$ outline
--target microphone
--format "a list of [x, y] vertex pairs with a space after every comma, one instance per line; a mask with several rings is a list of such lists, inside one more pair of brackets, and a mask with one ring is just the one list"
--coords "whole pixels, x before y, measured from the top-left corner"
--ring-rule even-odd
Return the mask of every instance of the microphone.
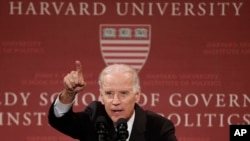
[[117, 131], [118, 141], [126, 141], [126, 138], [127, 140], [129, 133], [128, 135], [127, 127], [127, 123], [126, 119], [122, 118], [120, 118], [117, 122]]
[[95, 127], [96, 128], [98, 137], [98, 141], [106, 141], [107, 139], [108, 131], [106, 127], [107, 127], [107, 125], [106, 120], [104, 116], [99, 116], [98, 118], [97, 116]]

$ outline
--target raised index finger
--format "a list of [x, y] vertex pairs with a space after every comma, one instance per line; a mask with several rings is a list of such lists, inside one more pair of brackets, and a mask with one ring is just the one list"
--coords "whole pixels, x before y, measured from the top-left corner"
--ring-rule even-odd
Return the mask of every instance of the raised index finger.
[[82, 65], [80, 61], [78, 60], [75, 61], [76, 69], [77, 73], [81, 75], [82, 75]]

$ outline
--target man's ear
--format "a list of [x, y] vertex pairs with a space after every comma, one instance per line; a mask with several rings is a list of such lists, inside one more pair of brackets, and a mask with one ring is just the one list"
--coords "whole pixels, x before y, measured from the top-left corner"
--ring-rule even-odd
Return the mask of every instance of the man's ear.
[[104, 106], [103, 95], [101, 91], [102, 90], [99, 90], [100, 94], [99, 92], [99, 100]]
[[139, 89], [137, 93], [136, 94], [136, 98], [135, 96], [136, 100], [136, 103], [138, 103], [140, 99], [141, 93], [141, 91]]

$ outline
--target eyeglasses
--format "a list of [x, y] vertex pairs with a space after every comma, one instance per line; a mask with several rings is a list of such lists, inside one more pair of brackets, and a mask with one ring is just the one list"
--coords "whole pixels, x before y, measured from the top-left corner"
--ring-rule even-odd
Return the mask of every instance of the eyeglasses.
[[119, 91], [105, 90], [101, 90], [104, 96], [109, 99], [114, 99], [115, 97], [116, 96], [119, 100], [124, 99], [129, 96], [132, 92], [131, 90], [123, 90]]

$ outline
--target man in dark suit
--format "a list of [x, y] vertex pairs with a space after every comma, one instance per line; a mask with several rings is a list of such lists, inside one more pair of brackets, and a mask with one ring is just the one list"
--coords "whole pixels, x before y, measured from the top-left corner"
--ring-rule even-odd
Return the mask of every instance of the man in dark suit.
[[[72, 107], [75, 96], [78, 92], [82, 91], [86, 85], [82, 73], [82, 67], [80, 62], [76, 60], [76, 71], [73, 71], [64, 77], [64, 89], [52, 105], [49, 111], [49, 121], [50, 125], [61, 132], [81, 141], [98, 141], [103, 140], [112, 141], [120, 139], [116, 136], [119, 131], [116, 127], [119, 126], [119, 119], [125, 119], [127, 127], [127, 131], [126, 141], [176, 141], [175, 128], [171, 121], [153, 112], [144, 110], [137, 104], [140, 98], [140, 89], [139, 78], [135, 70], [128, 66], [123, 64], [116, 64], [108, 66], [101, 72], [99, 77], [100, 95], [100, 101], [93, 101], [83, 112], [73, 112]], [[102, 128], [101, 132], [98, 131], [97, 126], [99, 116], [105, 119], [100, 122], [105, 126], [105, 130]], [[103, 132], [105, 137], [99, 135]]]

